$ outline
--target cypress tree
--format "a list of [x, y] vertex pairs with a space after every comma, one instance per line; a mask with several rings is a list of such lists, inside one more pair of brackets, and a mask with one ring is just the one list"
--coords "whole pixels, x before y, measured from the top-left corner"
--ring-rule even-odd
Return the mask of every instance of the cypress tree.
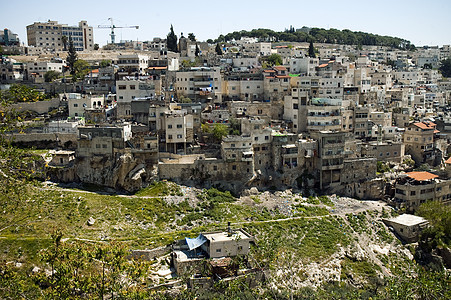
[[177, 37], [174, 32], [172, 24], [171, 25], [171, 26], [169, 34], [167, 36], [167, 46], [168, 50], [174, 52], [178, 52], [177, 41]]
[[313, 43], [314, 42], [310, 41], [308, 52], [309, 57], [315, 58], [316, 56], [314, 48]]
[[218, 55], [222, 55], [223, 53], [221, 48], [218, 42], [215, 49], [215, 50], [217, 54]]
[[75, 75], [75, 70], [74, 66], [76, 61], [78, 60], [78, 56], [76, 51], [71, 37], [69, 37], [69, 46], [67, 59], [66, 59], [68, 67], [69, 67], [71, 75]]

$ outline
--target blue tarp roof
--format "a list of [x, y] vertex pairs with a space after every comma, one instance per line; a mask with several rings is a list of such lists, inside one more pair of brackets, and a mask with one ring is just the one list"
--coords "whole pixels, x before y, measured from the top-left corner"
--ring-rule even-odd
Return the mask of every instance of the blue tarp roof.
[[187, 244], [189, 248], [189, 250], [192, 250], [197, 248], [204, 244], [207, 240], [201, 233], [198, 237], [194, 238], [185, 238]]

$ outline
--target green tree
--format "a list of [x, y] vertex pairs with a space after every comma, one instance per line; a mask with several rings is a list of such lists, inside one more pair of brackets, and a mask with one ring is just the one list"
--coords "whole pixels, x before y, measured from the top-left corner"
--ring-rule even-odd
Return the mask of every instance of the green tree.
[[196, 37], [195, 37], [194, 33], [188, 33], [188, 39], [191, 41], [195, 42], [196, 41]]
[[82, 79], [88, 74], [90, 70], [90, 66], [88, 62], [84, 60], [78, 59], [74, 64], [75, 75], [73, 77], [75, 80]]
[[232, 135], [241, 135], [241, 124], [239, 120], [234, 118], [232, 118], [229, 120], [230, 128], [229, 134]]
[[93, 48], [95, 49], [93, 50], [99, 50], [99, 44], [95, 43]]
[[442, 74], [442, 76], [447, 78], [451, 77], [451, 58], [447, 58], [447, 59], [441, 61], [441, 66], [439, 68]]
[[195, 55], [197, 57], [198, 57], [200, 53], [200, 50], [198, 45], [196, 42]]
[[110, 61], [112, 60], [107, 60], [105, 59], [100, 62], [100, 67], [103, 68], [110, 66], [112, 62]]
[[71, 38], [69, 38], [69, 47], [67, 59], [66, 59], [71, 75], [76, 75], [75, 64], [78, 59], [78, 56], [74, 46], [73, 42]]
[[14, 103], [25, 102], [31, 102], [42, 101], [48, 98], [45, 94], [43, 94], [35, 89], [21, 84], [14, 84], [8, 89], [10, 90], [0, 91], [0, 100], [2, 105]]
[[174, 52], [178, 52], [177, 41], [177, 37], [174, 32], [172, 24], [171, 23], [170, 31], [168, 35], [167, 36], [167, 46], [168, 50]]
[[134, 259], [128, 260], [126, 256], [130, 253], [124, 244], [113, 242], [106, 244], [90, 244], [82, 242], [63, 243], [61, 232], [57, 231], [52, 234], [52, 245], [48, 248], [42, 250], [40, 254], [41, 260], [49, 265], [51, 269], [50, 277], [41, 273], [34, 275], [34, 279], [40, 286], [49, 286], [43, 292], [44, 298], [63, 299], [78, 298], [82, 295], [86, 298], [96, 298], [103, 299], [107, 296], [113, 298], [129, 298], [124, 295], [134, 295], [141, 299], [145, 297], [145, 291], [140, 290], [142, 280], [149, 267], [148, 263]]
[[433, 249], [438, 245], [451, 247], [451, 207], [444, 204], [438, 201], [430, 201], [421, 205], [418, 210], [416, 214], [425, 218], [429, 221], [432, 226], [426, 233], [427, 237], [422, 238], [423, 241], [433, 245]]
[[67, 51], [67, 47], [68, 37], [65, 35], [64, 34], [61, 38], [61, 40], [63, 44], [63, 51]]
[[274, 54], [276, 53], [269, 55], [266, 60], [266, 62], [269, 64], [267, 65], [274, 66], [281, 65], [283, 63], [282, 58], [279, 54]]
[[223, 55], [223, 53], [221, 47], [219, 43], [217, 43], [215, 49], [217, 55]]
[[316, 57], [315, 50], [313, 45], [313, 41], [310, 41], [308, 52], [309, 57], [315, 58]]
[[51, 71], [47, 71], [44, 75], [45, 82], [51, 82], [58, 78], [59, 77], [61, 73], [53, 70], [49, 70]]
[[220, 123], [215, 123], [213, 127], [212, 133], [214, 138], [217, 142], [221, 142], [222, 141], [222, 137], [227, 136], [229, 130], [228, 129], [227, 125]]

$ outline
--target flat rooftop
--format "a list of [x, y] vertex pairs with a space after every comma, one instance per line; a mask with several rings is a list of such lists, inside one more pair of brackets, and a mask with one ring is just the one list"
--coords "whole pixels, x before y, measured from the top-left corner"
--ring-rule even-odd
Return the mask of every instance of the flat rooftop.
[[409, 214], [404, 214], [387, 220], [391, 222], [407, 226], [412, 226], [424, 223], [428, 221], [422, 217], [417, 216]]
[[203, 233], [202, 235], [206, 238], [211, 241], [217, 242], [224, 241], [236, 240], [247, 239], [252, 239], [252, 237], [242, 230], [234, 230], [231, 236], [230, 235], [229, 237], [227, 232], [221, 232]]

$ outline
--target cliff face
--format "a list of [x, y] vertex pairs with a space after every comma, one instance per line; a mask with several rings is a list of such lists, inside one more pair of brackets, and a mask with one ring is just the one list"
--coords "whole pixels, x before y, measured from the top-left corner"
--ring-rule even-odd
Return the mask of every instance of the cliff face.
[[134, 156], [130, 153], [116, 153], [114, 157], [102, 156], [97, 156], [78, 158], [73, 165], [63, 168], [53, 168], [48, 171], [51, 179], [55, 181], [64, 183], [77, 182], [99, 185], [112, 188], [119, 191], [121, 190], [132, 193], [146, 186], [151, 182], [156, 179], [157, 174], [156, 170], [156, 166], [147, 164], [141, 159]]

